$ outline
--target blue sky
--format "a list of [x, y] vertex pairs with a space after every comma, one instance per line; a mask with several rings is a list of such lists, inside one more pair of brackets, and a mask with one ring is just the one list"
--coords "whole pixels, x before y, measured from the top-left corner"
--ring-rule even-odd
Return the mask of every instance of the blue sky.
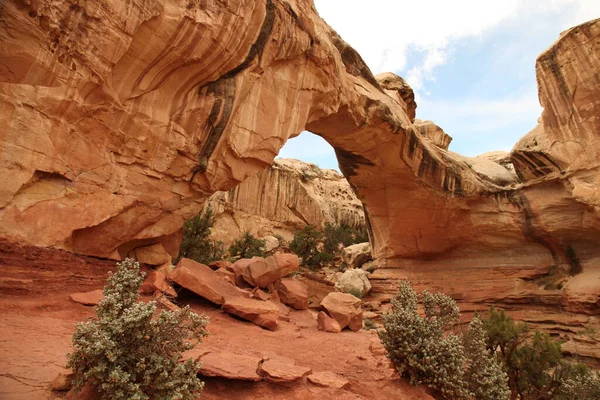
[[[492, 150], [510, 150], [516, 141], [534, 127], [542, 109], [539, 105], [535, 75], [535, 61], [538, 55], [552, 44], [565, 29], [600, 16], [600, 0], [455, 0], [451, 1], [421, 0], [417, 2], [398, 0], [315, 0], [316, 7], [322, 17], [351, 45], [361, 54], [374, 73], [392, 71], [408, 80], [415, 92], [418, 105], [416, 118], [434, 121], [454, 138], [449, 149], [470, 157]], [[289, 140], [279, 154], [280, 157], [296, 158], [317, 164], [322, 168], [337, 169], [337, 161], [331, 147], [319, 137], [304, 131], [299, 137]]]

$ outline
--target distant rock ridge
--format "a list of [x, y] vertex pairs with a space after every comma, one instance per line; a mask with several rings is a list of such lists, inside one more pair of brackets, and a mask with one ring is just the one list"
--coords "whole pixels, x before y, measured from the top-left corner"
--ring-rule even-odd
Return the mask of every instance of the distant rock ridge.
[[362, 205], [343, 176], [335, 170], [321, 169], [316, 165], [293, 159], [277, 158], [270, 167], [247, 179], [239, 185], [227, 192], [217, 192], [209, 199], [208, 204], [216, 214], [216, 222], [212, 232], [213, 238], [228, 244], [247, 231], [259, 236], [278, 234], [289, 240], [293, 237], [293, 232], [307, 225], [323, 227], [325, 223], [346, 224], [352, 227], [364, 227], [365, 221]]

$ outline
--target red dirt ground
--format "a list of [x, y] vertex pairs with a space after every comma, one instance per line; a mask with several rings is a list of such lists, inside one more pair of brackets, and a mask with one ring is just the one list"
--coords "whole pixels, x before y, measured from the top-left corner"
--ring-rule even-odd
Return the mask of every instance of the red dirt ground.
[[[78, 256], [60, 250], [39, 248], [0, 242], [0, 400], [60, 399], [64, 396], [49, 391], [49, 384], [64, 366], [75, 324], [93, 315], [93, 308], [71, 302], [67, 297], [71, 293], [103, 288], [109, 270], [114, 268], [114, 262]], [[419, 388], [412, 387], [391, 369], [385, 356], [373, 354], [369, 347], [380, 343], [374, 331], [327, 333], [317, 330], [314, 311], [291, 311], [291, 322], [281, 322], [276, 332], [268, 331], [250, 323], [232, 317], [192, 293], [182, 291], [177, 302], [190, 305], [195, 310], [210, 317], [209, 331], [211, 335], [199, 346], [217, 350], [291, 359], [298, 365], [309, 367], [314, 371], [330, 371], [340, 374], [351, 382], [350, 389], [327, 389], [305, 382], [286, 387], [265, 382], [251, 383], [205, 377], [206, 386], [201, 399], [317, 399], [321, 400], [382, 399], [416, 400], [432, 399]]]

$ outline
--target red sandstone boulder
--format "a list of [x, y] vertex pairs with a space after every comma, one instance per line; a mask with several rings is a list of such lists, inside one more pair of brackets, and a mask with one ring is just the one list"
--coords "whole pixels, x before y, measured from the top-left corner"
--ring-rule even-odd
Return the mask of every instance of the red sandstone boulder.
[[156, 271], [152, 271], [148, 273], [144, 282], [139, 291], [144, 294], [153, 294], [156, 290], [170, 296], [175, 297], [177, 296], [177, 294], [172, 286], [168, 282], [166, 276], [162, 272]]
[[259, 374], [266, 380], [273, 383], [282, 384], [287, 384], [301, 381], [313, 371], [310, 368], [298, 366], [280, 361], [276, 360], [265, 360], [260, 366]]
[[296, 309], [301, 310], [308, 308], [308, 293], [306, 284], [297, 280], [289, 278], [283, 278], [280, 283], [277, 292], [282, 302], [287, 305]]
[[232, 264], [230, 261], [223, 260], [220, 260], [216, 261], [210, 262], [208, 266], [212, 269], [214, 270], [218, 270], [222, 268], [228, 269]]
[[272, 330], [276, 329], [279, 316], [280, 313], [279, 308], [275, 303], [268, 301], [262, 301], [253, 299], [238, 297], [234, 297], [230, 298], [227, 298], [222, 307], [224, 311], [242, 318], [262, 327]]
[[241, 297], [249, 297], [247, 293], [238, 288], [231, 283], [224, 277], [217, 273], [207, 266], [196, 262], [192, 260], [183, 258], [179, 261], [177, 265], [169, 275], [170, 280], [218, 305], [223, 305], [228, 298]]
[[261, 360], [260, 358], [246, 355], [242, 355], [226, 352], [215, 353], [211, 352], [200, 357], [202, 364], [198, 374], [209, 377], [217, 377], [229, 379], [253, 381], [260, 381], [261, 379], [257, 372], [258, 365]]
[[231, 271], [227, 269], [222, 267], [215, 271], [215, 273], [222, 276], [223, 277], [233, 285], [236, 285], [236, 278], [235, 274]]
[[256, 287], [251, 292], [252, 297], [259, 300], [264, 301], [265, 301], [269, 300], [271, 296], [260, 288]]
[[350, 382], [346, 379], [332, 372], [327, 371], [325, 372], [315, 372], [308, 376], [309, 381], [317, 386], [324, 387], [334, 388], [339, 389], [344, 389], [350, 386]]
[[325, 332], [333, 333], [337, 333], [341, 332], [342, 328], [341, 328], [339, 323], [334, 319], [330, 317], [324, 312], [320, 311], [317, 316], [318, 329]]
[[227, 269], [234, 273], [235, 279], [235, 283], [238, 287], [242, 287], [247, 286], [247, 284], [243, 277], [243, 273], [246, 269], [249, 264], [253, 262], [255, 258], [260, 259], [260, 257], [255, 257], [251, 259], [239, 259], [234, 263], [225, 267]]
[[[323, 299], [321, 306], [333, 319], [337, 320], [341, 328], [348, 326], [354, 331], [359, 330], [362, 326], [362, 317], [361, 300], [350, 294], [337, 292], [332, 292]], [[360, 327], [357, 328], [358, 324], [360, 320]]]
[[100, 289], [88, 292], [76, 293], [69, 295], [69, 299], [75, 302], [88, 306], [94, 306], [98, 304], [103, 298], [103, 291]]
[[297, 276], [298, 280], [302, 282], [307, 286], [309, 307], [315, 308], [319, 307], [323, 299], [330, 293], [335, 291], [334, 286], [321, 282], [301, 276]]
[[244, 280], [253, 286], [257, 286], [265, 288], [298, 269], [299, 265], [299, 261], [297, 256], [292, 254], [276, 253], [275, 255], [266, 258], [254, 257], [250, 263], [248, 263], [242, 274]]
[[59, 373], [56, 378], [52, 381], [51, 386], [51, 390], [56, 391], [67, 391], [71, 389], [73, 377], [74, 377], [74, 372], [70, 369], [66, 369]]
[[158, 266], [167, 263], [171, 263], [171, 257], [165, 249], [161, 243], [157, 243], [152, 245], [141, 247], [136, 248], [134, 251], [134, 257], [138, 262], [150, 265]]

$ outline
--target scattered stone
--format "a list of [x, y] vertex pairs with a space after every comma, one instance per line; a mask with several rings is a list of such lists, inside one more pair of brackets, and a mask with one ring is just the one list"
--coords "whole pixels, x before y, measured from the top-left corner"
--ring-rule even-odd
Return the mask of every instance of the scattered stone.
[[56, 391], [67, 391], [71, 389], [73, 377], [74, 377], [74, 372], [70, 369], [66, 369], [59, 373], [56, 378], [52, 381], [51, 386], [51, 390]]
[[330, 293], [335, 291], [334, 285], [330, 285], [307, 278], [302, 276], [297, 276], [298, 280], [304, 283], [307, 287], [309, 307], [315, 308], [319, 307], [323, 299]]
[[95, 306], [104, 298], [102, 289], [98, 289], [93, 291], [88, 292], [76, 293], [69, 295], [69, 299], [75, 302], [88, 306]]
[[270, 256], [266, 258], [256, 257], [252, 258], [252, 260], [242, 272], [243, 279], [251, 285], [265, 288], [298, 269], [299, 265], [298, 256], [291, 254], [276, 253], [274, 256]]
[[348, 327], [351, 331], [356, 332], [362, 329], [363, 327], [363, 316], [362, 311], [358, 314], [353, 316], [350, 321], [348, 325]]
[[144, 282], [139, 291], [144, 294], [152, 294], [156, 291], [159, 291], [173, 297], [177, 297], [177, 294], [173, 287], [168, 283], [166, 276], [162, 273], [158, 271], [152, 271], [148, 273]]
[[280, 282], [277, 292], [282, 302], [287, 305], [298, 310], [308, 309], [308, 292], [306, 283], [290, 278], [283, 278]]
[[270, 295], [261, 289], [257, 287], [253, 289], [251, 293], [253, 298], [263, 301], [266, 301], [270, 299]]
[[375, 260], [371, 260], [362, 264], [361, 269], [369, 273], [373, 273], [377, 268], [378, 266], [378, 262]]
[[260, 365], [259, 370], [260, 375], [267, 381], [278, 384], [287, 384], [301, 381], [313, 371], [310, 368], [298, 366], [280, 361], [276, 360], [266, 360]]
[[[245, 271], [249, 264], [253, 262], [254, 258], [251, 259], [239, 259], [234, 263], [226, 267], [229, 270], [234, 273], [235, 277], [235, 282], [236, 286], [241, 287], [247, 286], [247, 284], [243, 277], [243, 272]], [[261, 257], [254, 257], [259, 258]]]
[[279, 314], [280, 314], [278, 306], [272, 302], [268, 301], [261, 301], [247, 298], [233, 297], [226, 300], [222, 307], [224, 311], [242, 318], [262, 327], [272, 330], [276, 330]]
[[325, 332], [334, 333], [339, 333], [342, 329], [338, 321], [330, 317], [324, 312], [320, 311], [317, 316], [317, 323], [318, 329]]
[[211, 352], [200, 357], [202, 364], [198, 374], [209, 377], [218, 377], [228, 379], [255, 381], [260, 381], [261, 379], [257, 372], [258, 365], [261, 360], [261, 358], [247, 355], [241, 355], [228, 352]]
[[134, 258], [139, 262], [144, 264], [157, 266], [162, 265], [166, 263], [170, 263], [172, 259], [169, 253], [166, 251], [161, 243], [157, 243], [151, 245], [137, 248], [133, 250], [134, 254]]
[[325, 372], [315, 372], [308, 376], [308, 380], [312, 383], [318, 386], [323, 387], [327, 387], [339, 389], [345, 389], [350, 386], [350, 382], [346, 379], [332, 372], [327, 371]]
[[170, 280], [216, 304], [221, 305], [225, 303], [226, 299], [236, 297], [249, 297], [248, 293], [238, 288], [232, 284], [224, 277], [203, 264], [198, 263], [192, 260], [183, 258], [179, 261], [175, 269], [169, 275]]
[[157, 291], [155, 292], [154, 293], [154, 297], [158, 304], [166, 309], [170, 310], [171, 311], [177, 311], [181, 309], [177, 306], [177, 305], [172, 302], [167, 298], [166, 298], [162, 292]]
[[222, 268], [229, 269], [229, 267], [233, 264], [229, 261], [223, 260], [217, 260], [219, 261], [214, 261], [208, 264], [209, 267], [214, 270], [218, 270]]
[[269, 252], [279, 247], [280, 244], [278, 239], [276, 237], [272, 236], [265, 236], [260, 239], [265, 240], [265, 244], [264, 248], [265, 252]]
[[365, 296], [371, 289], [372, 286], [368, 278], [368, 273], [361, 269], [349, 269], [344, 272], [336, 283], [335, 287], [341, 291], [341, 292], [354, 294], [355, 293], [360, 294], [361, 298]]
[[[342, 329], [347, 326], [352, 322], [351, 328], [353, 331], [360, 330], [362, 326], [362, 319], [361, 300], [350, 294], [337, 292], [332, 292], [325, 297], [321, 303], [321, 307], [327, 311], [328, 315], [338, 321]], [[360, 319], [360, 326], [357, 325]]]
[[223, 267], [215, 271], [215, 273], [220, 275], [222, 276], [229, 282], [233, 285], [236, 285], [236, 278], [235, 274], [231, 271]]
[[347, 247], [342, 250], [342, 259], [349, 267], [354, 268], [360, 268], [363, 264], [371, 259], [371, 246], [369, 242], [365, 242], [363, 243], [355, 244]]

